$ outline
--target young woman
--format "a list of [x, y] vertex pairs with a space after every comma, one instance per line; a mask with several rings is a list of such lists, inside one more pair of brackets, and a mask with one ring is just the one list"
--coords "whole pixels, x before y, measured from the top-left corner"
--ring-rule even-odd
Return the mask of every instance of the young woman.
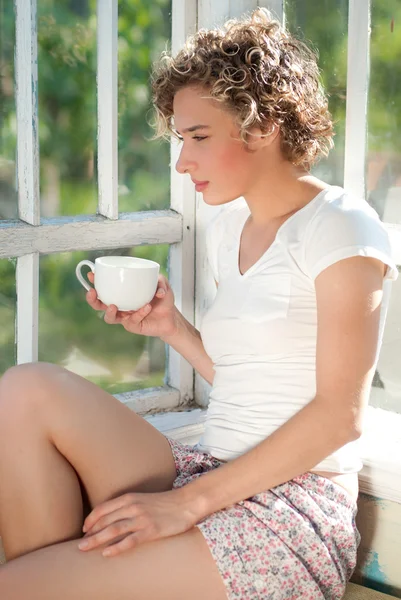
[[310, 167], [331, 145], [332, 127], [314, 56], [261, 8], [250, 17], [227, 23], [224, 29], [197, 32], [174, 58], [165, 54], [153, 75], [154, 102], [158, 119], [158, 135], [172, 134], [183, 140], [177, 170], [191, 178], [207, 204], [221, 207], [209, 228], [207, 242], [210, 264], [218, 287], [214, 303], [203, 319], [201, 333], [192, 327], [175, 308], [172, 290], [163, 276], [152, 304], [128, 315], [102, 305], [92, 290], [86, 298], [94, 310], [104, 310], [106, 323], [123, 325], [129, 333], [159, 336], [183, 355], [212, 386], [205, 433], [195, 448], [168, 439], [105, 392], [85, 380], [52, 364], [30, 364], [10, 369], [0, 381], [0, 531], [9, 563], [0, 568], [0, 597], [9, 600], [162, 600], [340, 599], [355, 566], [359, 534], [355, 525], [359, 440], [379, 347], [388, 300], [388, 282], [397, 276], [385, 230], [368, 203], [311, 176]]

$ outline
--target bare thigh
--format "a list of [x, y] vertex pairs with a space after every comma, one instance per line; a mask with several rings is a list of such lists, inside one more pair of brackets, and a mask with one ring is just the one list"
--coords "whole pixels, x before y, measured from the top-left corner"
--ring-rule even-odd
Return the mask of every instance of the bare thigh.
[[87, 494], [91, 506], [128, 491], [164, 491], [170, 489], [176, 476], [175, 464], [169, 443], [163, 435], [145, 420], [112, 396], [83, 378], [55, 365], [44, 363], [34, 363], [11, 368], [0, 381], [0, 418], [13, 433], [13, 439], [19, 435], [28, 441], [31, 433], [40, 429], [74, 468]]
[[77, 547], [77, 541], [66, 542], [38, 550], [19, 558], [0, 568], [0, 597], [12, 600], [106, 600], [227, 600], [225, 586], [203, 537], [196, 527], [186, 533], [142, 545], [132, 550], [113, 558], [106, 558], [101, 555], [101, 549], [82, 554]]

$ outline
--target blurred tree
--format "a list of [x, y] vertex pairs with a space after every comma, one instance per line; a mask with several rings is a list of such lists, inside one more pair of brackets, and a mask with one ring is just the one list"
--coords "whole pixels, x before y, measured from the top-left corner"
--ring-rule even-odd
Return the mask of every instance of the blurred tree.
[[[71, 0], [40, 0], [38, 7], [39, 127], [42, 209], [45, 216], [56, 214], [79, 214], [96, 211], [96, 0], [75, 1]], [[150, 106], [149, 71], [152, 62], [169, 42], [171, 23], [171, 0], [155, 0], [150, 4], [143, 0], [120, 0], [119, 5], [119, 147], [120, 178], [125, 193], [121, 198], [121, 210], [137, 211], [146, 208], [162, 208], [169, 205], [169, 144], [149, 143], [147, 139], [152, 132], [146, 120]], [[83, 258], [93, 259], [108, 250], [87, 253], [80, 252], [42, 257], [40, 269], [40, 337], [39, 358], [56, 362], [63, 362], [74, 347], [100, 363], [113, 365], [115, 374], [119, 363], [134, 365], [148, 343], [144, 337], [127, 335], [122, 327], [108, 327], [84, 302], [84, 292], [75, 277], [75, 264]], [[0, 161], [5, 154], [4, 147], [15, 120], [15, 105], [13, 95], [15, 22], [11, 3], [2, 2], [0, 15], [2, 80], [0, 86], [1, 112], [3, 131], [1, 136]], [[0, 338], [0, 373], [14, 361], [15, 270], [12, 264], [5, 260], [0, 262], [0, 277], [2, 288], [0, 299], [0, 322], [2, 334]], [[158, 261], [166, 274], [168, 245], [113, 249], [112, 254], [133, 254]], [[15, 146], [8, 150], [7, 156], [14, 158]]]

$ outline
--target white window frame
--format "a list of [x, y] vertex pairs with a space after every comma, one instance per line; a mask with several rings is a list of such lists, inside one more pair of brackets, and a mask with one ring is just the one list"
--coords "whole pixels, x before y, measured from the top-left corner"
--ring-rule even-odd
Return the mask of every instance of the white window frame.
[[[36, 361], [38, 356], [38, 330], [39, 254], [163, 243], [171, 244], [169, 256], [169, 278], [175, 294], [177, 306], [188, 320], [197, 327], [215, 292], [205, 254], [205, 227], [216, 210], [204, 204], [187, 178], [180, 177], [174, 170], [178, 149], [173, 142], [171, 148], [171, 205], [170, 210], [118, 213], [117, 97], [117, 0], [98, 0], [98, 34], [103, 42], [98, 45], [99, 198], [97, 214], [49, 219], [40, 217], [37, 82], [37, 55], [36, 0], [16, 0], [16, 84], [18, 139], [17, 167], [19, 220], [0, 222], [0, 258], [17, 257], [17, 307], [16, 330], [18, 364]], [[165, 386], [116, 395], [119, 399], [141, 415], [158, 410], [173, 411], [147, 417], [159, 429], [183, 441], [195, 441], [202, 432], [210, 387], [179, 354], [169, 349]], [[365, 198], [365, 175], [370, 28], [370, 1], [349, 0], [347, 97], [344, 188]], [[369, 407], [365, 435], [361, 444], [364, 467], [360, 475], [360, 490], [401, 503], [401, 415]], [[173, 0], [172, 23], [172, 43], [174, 52], [196, 28], [213, 26], [258, 6], [267, 6], [284, 22], [284, 0]], [[386, 223], [392, 242], [397, 264], [401, 264], [401, 225]], [[177, 407], [201, 407], [185, 412], [176, 412]]]
[[[18, 220], [0, 221], [0, 258], [17, 257], [16, 277], [17, 307], [16, 324], [17, 364], [38, 361], [38, 336], [39, 258], [41, 254], [124, 247], [145, 244], [171, 244], [169, 261], [177, 306], [189, 321], [193, 322], [194, 308], [193, 278], [194, 274], [194, 193], [184, 184], [174, 183], [170, 210], [118, 213], [118, 163], [117, 140], [118, 133], [117, 78], [117, 0], [98, 0], [97, 7], [98, 28], [98, 55], [97, 74], [98, 96], [98, 214], [46, 219], [40, 216], [38, 122], [37, 15], [37, 0], [16, 0], [16, 45], [15, 60], [16, 82], [18, 211]], [[193, 368], [174, 352], [170, 351], [168, 355], [165, 386], [116, 395], [119, 399], [141, 415], [156, 410], [170, 410], [189, 404], [193, 399]], [[191, 11], [187, 8], [183, 19], [182, 9], [177, 5], [174, 10], [173, 29], [175, 37], [183, 39], [196, 21], [196, 5], [193, 1]]]
[[[367, 153], [368, 103], [370, 60], [371, 0], [349, 0], [348, 36], [347, 88], [345, 148], [344, 188], [361, 197], [366, 197], [366, 184], [365, 169]], [[364, 466], [359, 476], [360, 488], [364, 492], [401, 503], [401, 415], [369, 406], [365, 427], [365, 433], [361, 442], [361, 450]], [[391, 239], [396, 264], [401, 266], [401, 226], [393, 223], [385, 223]]]

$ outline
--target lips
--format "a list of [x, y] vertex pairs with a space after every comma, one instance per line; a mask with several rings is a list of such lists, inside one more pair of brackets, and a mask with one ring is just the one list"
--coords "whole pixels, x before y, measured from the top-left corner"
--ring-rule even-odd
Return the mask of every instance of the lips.
[[200, 181], [193, 179], [192, 180], [195, 185], [204, 185], [210, 182], [206, 181]]
[[202, 192], [206, 190], [209, 184], [209, 182], [198, 182], [200, 183], [195, 183], [195, 188], [196, 192]]

